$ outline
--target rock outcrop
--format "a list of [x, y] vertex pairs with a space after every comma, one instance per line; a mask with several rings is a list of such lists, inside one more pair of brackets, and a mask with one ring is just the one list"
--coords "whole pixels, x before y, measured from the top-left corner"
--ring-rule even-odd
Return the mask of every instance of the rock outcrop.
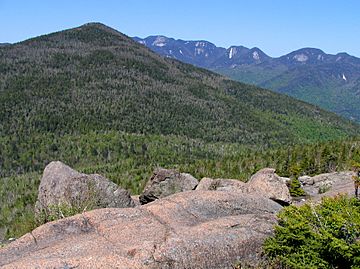
[[300, 177], [299, 180], [302, 185], [302, 187], [308, 195], [310, 199], [315, 200], [319, 200], [325, 196], [334, 196], [338, 194], [343, 194], [354, 195], [354, 183], [352, 177], [354, 174], [354, 172], [349, 171], [340, 172], [328, 173], [317, 175], [313, 177], [305, 176]]
[[134, 207], [135, 205], [130, 196], [129, 192], [121, 188], [114, 183], [100, 175], [94, 174], [89, 175], [77, 172], [68, 166], [59, 161], [55, 161], [47, 165], [44, 171], [40, 184], [38, 198], [36, 204], [36, 212], [38, 216], [43, 213], [48, 215], [56, 214], [59, 207], [67, 207], [87, 210], [85, 209], [112, 207], [116, 207], [120, 208], [125, 207]]
[[198, 184], [198, 180], [191, 175], [186, 173], [180, 173], [175, 170], [172, 170], [159, 168], [155, 170], [149, 181], [147, 183], [143, 192], [139, 198], [141, 204], [145, 204], [170, 195], [175, 193], [187, 191], [196, 189], [195, 188]]
[[140, 195], [134, 195], [130, 197], [133, 199], [135, 206], [140, 206], [141, 204], [139, 199]]
[[279, 176], [275, 173], [275, 169], [269, 168], [264, 168], [259, 171], [251, 177], [247, 183], [242, 182], [238, 180], [230, 179], [219, 179], [203, 178], [200, 182], [196, 188], [196, 190], [208, 190], [231, 191], [237, 191], [237, 192], [253, 194], [271, 199], [283, 205], [287, 205], [291, 203], [291, 197], [287, 186], [288, 178], [284, 178]]
[[275, 173], [275, 169], [269, 168], [265, 168], [260, 170], [250, 178], [250, 179], [247, 183], [249, 192], [260, 192], [266, 197], [280, 203], [286, 204], [290, 204], [292, 199], [289, 190], [287, 186], [288, 178], [280, 177]]
[[209, 190], [230, 191], [240, 191], [242, 192], [246, 190], [247, 184], [241, 181], [233, 179], [221, 179], [204, 178], [203, 177], [196, 188], [196, 190]]
[[261, 260], [260, 254], [263, 240], [273, 232], [273, 226], [276, 222], [275, 213], [280, 210], [281, 206], [267, 198], [246, 194], [241, 195], [237, 192], [213, 191], [190, 191], [172, 195], [149, 204], [132, 208], [113, 208], [99, 209], [45, 224], [0, 250], [0, 268], [7, 268], [142, 268], [160, 269], [201, 268], [213, 269], [224, 268], [233, 268], [234, 264], [258, 265]]

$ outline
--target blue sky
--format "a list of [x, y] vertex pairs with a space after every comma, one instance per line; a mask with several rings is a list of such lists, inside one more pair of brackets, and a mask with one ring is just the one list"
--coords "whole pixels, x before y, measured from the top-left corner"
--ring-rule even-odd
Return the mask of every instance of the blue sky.
[[360, 1], [354, 0], [259, 0], [255, 1], [239, 0], [184, 0], [180, 1], [166, 0], [29, 0], [0, 0], [0, 42], [16, 42], [35, 36], [78, 26], [87, 22], [96, 21], [104, 23], [130, 36], [138, 36], [142, 37], [159, 34], [187, 40], [202, 39], [210, 41], [219, 46], [242, 45], [249, 47], [258, 47], [271, 56], [279, 56], [302, 47], [316, 47], [333, 54], [344, 51], [356, 56], [360, 57]]

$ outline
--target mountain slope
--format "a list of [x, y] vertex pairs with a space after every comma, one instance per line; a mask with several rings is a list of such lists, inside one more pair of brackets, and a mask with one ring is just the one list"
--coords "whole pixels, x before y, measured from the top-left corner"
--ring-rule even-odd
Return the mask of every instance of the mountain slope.
[[[135, 38], [135, 40], [147, 46], [154, 51], [164, 56], [177, 59], [181, 61], [212, 70], [239, 81], [253, 84], [295, 97], [301, 100], [314, 104], [343, 116], [360, 122], [360, 109], [358, 105], [360, 101], [360, 59], [344, 53], [333, 55], [327, 54], [318, 49], [310, 48], [304, 48], [277, 58], [270, 57], [257, 48], [248, 49], [242, 46], [233, 46], [227, 49], [218, 47], [208, 41], [190, 41], [176, 40], [161, 36], [161, 43], [156, 42], [160, 37], [153, 36], [143, 39]], [[200, 48], [201, 44], [206, 44]]]
[[[20, 172], [31, 166], [35, 159], [41, 163], [40, 167], [50, 159], [68, 154], [57, 152], [57, 145], [51, 142], [60, 137], [75, 137], [90, 133], [113, 131], [150, 134], [175, 135], [208, 141], [236, 142], [245, 145], [263, 146], [334, 139], [357, 134], [359, 130], [359, 126], [311, 105], [266, 90], [232, 81], [213, 73], [170, 59], [164, 59], [122, 34], [104, 25], [95, 23], [35, 38], [0, 48], [0, 152], [0, 169], [5, 175], [8, 170]], [[51, 147], [39, 154], [38, 150], [45, 141], [50, 141]]]

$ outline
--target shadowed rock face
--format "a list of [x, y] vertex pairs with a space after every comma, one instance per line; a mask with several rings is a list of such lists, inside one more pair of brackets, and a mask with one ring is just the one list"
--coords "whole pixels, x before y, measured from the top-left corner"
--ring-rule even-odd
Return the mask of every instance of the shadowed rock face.
[[100, 175], [94, 174], [89, 175], [80, 173], [59, 161], [55, 161], [46, 166], [39, 188], [38, 199], [36, 203], [36, 213], [44, 212], [47, 214], [52, 214], [52, 212], [58, 205], [63, 206], [64, 205], [78, 208], [93, 207], [97, 208], [108, 207], [133, 207], [135, 205], [128, 192], [109, 180]]
[[175, 170], [164, 169], [160, 168], [155, 171], [147, 183], [143, 192], [139, 198], [141, 204], [145, 204], [170, 195], [175, 193], [192, 190], [198, 185], [198, 180], [191, 175], [186, 173], [180, 173]]
[[236, 192], [212, 191], [190, 191], [176, 194], [136, 208], [109, 208], [95, 210], [57, 221], [45, 224], [0, 250], [0, 268], [149, 268], [153, 269], [168, 268], [205, 268], [209, 269], [230, 268], [238, 262], [257, 265], [261, 259], [260, 254], [261, 248], [264, 238], [272, 234], [273, 226], [276, 222], [275, 213], [282, 209], [277, 203], [265, 198]]

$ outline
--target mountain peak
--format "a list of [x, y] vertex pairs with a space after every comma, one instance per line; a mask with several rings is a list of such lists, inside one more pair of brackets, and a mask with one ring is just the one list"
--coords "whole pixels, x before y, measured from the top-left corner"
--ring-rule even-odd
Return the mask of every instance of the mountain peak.
[[155, 40], [152, 44], [152, 45], [160, 47], [162, 47], [166, 45], [167, 38], [164, 36], [157, 36]]
[[294, 51], [291, 53], [304, 53], [310, 55], [321, 54], [325, 54], [321, 49], [309, 47], [304, 47], [306, 48], [302, 48]]
[[304, 48], [301, 48], [279, 58], [281, 62], [291, 64], [302, 64], [313, 63], [317, 63], [325, 61], [328, 57], [328, 55], [321, 50], [316, 48], [313, 48], [308, 47]]
[[260, 49], [258, 47], [254, 47], [250, 49], [250, 52], [252, 56], [255, 61], [263, 61], [271, 59], [271, 57], [269, 56]]
[[345, 52], [339, 52], [341, 53], [337, 53], [336, 56], [339, 57], [354, 57]]
[[86, 23], [79, 27], [88, 27], [86, 26], [95, 27], [106, 27], [110, 28], [110, 27], [100, 22], [90, 22]]
[[[115, 29], [102, 23], [98, 22], [90, 22], [85, 24], [84, 24], [74, 29], [95, 29], [104, 31], [109, 33], [112, 34], [120, 36], [126, 36]], [[71, 28], [70, 31], [72, 30]]]
[[19, 45], [31, 45], [35, 47], [40, 46], [56, 47], [60, 44], [67, 46], [73, 46], [77, 42], [81, 42], [95, 45], [108, 46], [113, 46], [122, 42], [126, 39], [126, 42], [134, 42], [125, 35], [114, 29], [104, 24], [97, 22], [90, 22], [77, 27], [44, 35], [33, 38], [17, 43]]

